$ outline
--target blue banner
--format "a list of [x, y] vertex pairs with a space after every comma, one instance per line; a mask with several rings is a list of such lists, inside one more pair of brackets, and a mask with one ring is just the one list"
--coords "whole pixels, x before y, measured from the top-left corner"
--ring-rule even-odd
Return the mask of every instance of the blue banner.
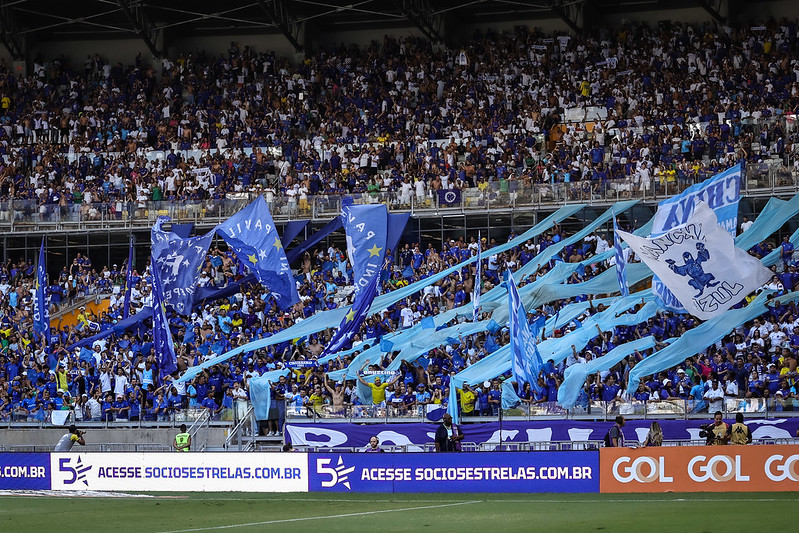
[[503, 493], [507, 492], [522, 493], [590, 493], [599, 491], [599, 451], [579, 451], [566, 453], [514, 452], [414, 454], [402, 453], [377, 453], [309, 454], [309, 491], [340, 492], [466, 493], [471, 492]]
[[126, 267], [125, 287], [123, 307], [123, 320], [129, 317], [130, 311], [131, 289], [131, 285], [133, 265], [134, 249], [132, 237], [129, 244], [129, 254]]
[[37, 269], [36, 283], [34, 293], [35, 300], [34, 311], [34, 331], [39, 334], [45, 344], [48, 344], [49, 330], [49, 307], [45, 290], [47, 285], [46, 261], [46, 257], [44, 249], [44, 239], [43, 237], [40, 247]]
[[167, 232], [162, 229], [162, 225], [170, 219], [165, 216], [160, 216], [155, 223], [151, 231], [153, 274], [157, 272], [162, 289], [162, 302], [166, 305], [170, 305], [180, 314], [184, 315], [190, 313], [201, 268], [206, 258], [207, 251], [213, 237], [213, 230], [205, 235], [188, 239], [184, 239], [172, 232]]
[[359, 330], [367, 315], [377, 293], [377, 286], [379, 279], [379, 275], [373, 275], [364, 289], [356, 294], [354, 303], [351, 308], [346, 314], [339, 325], [338, 329], [320, 357], [321, 358], [336, 353], [345, 347], [350, 343], [352, 338]]
[[256, 200], [217, 227], [217, 231], [235, 252], [239, 258], [256, 276], [262, 285], [268, 288], [282, 309], [286, 309], [298, 302], [299, 298], [286, 254], [265, 200], [260, 195]]
[[447, 189], [437, 191], [439, 201], [439, 205], [450, 206], [455, 205], [459, 205], [461, 201], [461, 193], [460, 189]]
[[513, 364], [513, 374], [519, 388], [523, 387], [525, 383], [530, 383], [534, 390], [538, 390], [538, 376], [540, 369], [543, 364], [536, 345], [536, 341], [526, 317], [526, 312], [521, 301], [512, 272], [508, 270], [509, 316], [510, 341]]
[[50, 454], [46, 453], [0, 453], [0, 490], [51, 490], [50, 464]]
[[[160, 228], [160, 224], [165, 217], [160, 217], [151, 230], [152, 250], [152, 293], [153, 311], [152, 315], [153, 323], [153, 340], [160, 376], [165, 376], [177, 370], [175, 353], [172, 336], [166, 315], [164, 285], [161, 277], [162, 269], [157, 267], [156, 252], [163, 257], [170, 255], [174, 252], [167, 254], [163, 252], [164, 248], [163, 232]], [[174, 257], [173, 262], [178, 261]]]
[[374, 276], [379, 276], [385, 256], [388, 231], [388, 214], [385, 204], [373, 205], [344, 205], [341, 216], [346, 233], [347, 251], [354, 274], [354, 282], [356, 293], [366, 287]]

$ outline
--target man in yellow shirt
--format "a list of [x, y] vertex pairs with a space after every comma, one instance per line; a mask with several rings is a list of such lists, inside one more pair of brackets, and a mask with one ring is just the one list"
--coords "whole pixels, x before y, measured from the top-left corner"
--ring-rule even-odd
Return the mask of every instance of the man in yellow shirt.
[[459, 393], [461, 405], [461, 411], [464, 416], [471, 416], [476, 414], [474, 410], [475, 405], [476, 401], [476, 396], [468, 384], [464, 384], [463, 389], [459, 389]]
[[[390, 381], [383, 383], [380, 377], [376, 377], [373, 383], [367, 382], [359, 372], [358, 378], [360, 382], [371, 389], [372, 395], [372, 402], [374, 406], [385, 405], [386, 389], [399, 379], [400, 374], [396, 374]], [[369, 364], [368, 359], [363, 367], [362, 366], [361, 373]]]

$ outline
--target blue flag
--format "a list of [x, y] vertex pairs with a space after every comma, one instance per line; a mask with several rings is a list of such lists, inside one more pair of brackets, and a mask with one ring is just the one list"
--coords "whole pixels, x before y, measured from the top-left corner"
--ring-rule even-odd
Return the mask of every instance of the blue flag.
[[379, 275], [375, 275], [370, 278], [368, 283], [361, 291], [356, 294], [354, 303], [341, 322], [337, 331], [319, 358], [336, 353], [345, 347], [352, 338], [360, 329], [361, 325], [368, 315], [368, 312], [377, 293], [377, 284], [379, 280]]
[[372, 278], [379, 275], [384, 263], [388, 230], [388, 214], [385, 204], [375, 204], [373, 205], [347, 205], [342, 208], [342, 221], [346, 232], [347, 252], [353, 268], [356, 294], [369, 285]]
[[191, 309], [201, 268], [205, 260], [207, 251], [213, 237], [213, 231], [199, 237], [184, 239], [172, 232], [167, 232], [161, 229], [163, 224], [170, 219], [165, 216], [160, 216], [151, 230], [153, 277], [157, 274], [158, 280], [162, 290], [161, 297], [163, 305], [170, 305], [180, 314], [188, 314]]
[[616, 217], [614, 216], [613, 220], [614, 226], [614, 246], [615, 254], [616, 272], [622, 298], [629, 296], [629, 289], [626, 276], [626, 264], [619, 234]]
[[[175, 352], [171, 333], [165, 311], [164, 286], [161, 280], [161, 268], [156, 267], [156, 254], [160, 247], [162, 255], [172, 255], [172, 253], [167, 254], [163, 252], [163, 230], [159, 229], [164, 217], [160, 217], [151, 230], [152, 252], [152, 280], [153, 284], [152, 299], [153, 340], [159, 371], [161, 377], [172, 373], [177, 369]], [[203, 250], [203, 259], [206, 254]]]
[[131, 290], [132, 269], [134, 249], [132, 237], [129, 246], [129, 254], [127, 262], [125, 288], [123, 308], [123, 319], [128, 318], [130, 310]]
[[94, 358], [94, 352], [86, 347], [82, 347], [80, 350], [79, 359], [82, 362], [88, 362], [94, 366], [95, 359]]
[[461, 203], [461, 189], [446, 189], [444, 190], [438, 190], [438, 196], [439, 204], [447, 206], [458, 205]]
[[282, 309], [287, 309], [299, 301], [299, 296], [283, 246], [265, 200], [261, 196], [217, 227], [217, 231], [235, 252], [239, 258], [255, 275], [261, 284], [268, 288]]
[[482, 264], [481, 255], [482, 251], [480, 231], [478, 233], [478, 249], [474, 287], [473, 298], [472, 296], [473, 306], [473, 322], [477, 322], [479, 320], [480, 312], [480, 301], [482, 286]]
[[[508, 271], [509, 317], [510, 340], [512, 360], [512, 371], [520, 391], [526, 383], [530, 383], [534, 389], [538, 390], [537, 378], [543, 364], [537, 348], [535, 337], [526, 318], [526, 314], [515, 283], [512, 272]], [[536, 325], [540, 328], [540, 323], [536, 320]]]
[[47, 282], [46, 265], [46, 258], [44, 248], [44, 237], [41, 244], [38, 261], [36, 283], [34, 293], [35, 302], [34, 309], [34, 332], [38, 334], [43, 340], [44, 344], [47, 346], [49, 334], [49, 309], [45, 290]]

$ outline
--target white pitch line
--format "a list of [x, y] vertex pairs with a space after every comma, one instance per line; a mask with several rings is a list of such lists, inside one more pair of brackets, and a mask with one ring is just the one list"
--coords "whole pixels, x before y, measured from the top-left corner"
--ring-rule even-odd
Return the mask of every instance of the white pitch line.
[[415, 507], [372, 511], [366, 512], [350, 513], [335, 515], [275, 520], [218, 526], [177, 530], [161, 532], [159, 533], [187, 533], [201, 531], [205, 531], [227, 529], [275, 524], [296, 522], [313, 520], [332, 519], [359, 516], [363, 516], [386, 513], [397, 512], [450, 507], [476, 503], [480, 503], [480, 499], [473, 501], [468, 501], [438, 505], [420, 506]]

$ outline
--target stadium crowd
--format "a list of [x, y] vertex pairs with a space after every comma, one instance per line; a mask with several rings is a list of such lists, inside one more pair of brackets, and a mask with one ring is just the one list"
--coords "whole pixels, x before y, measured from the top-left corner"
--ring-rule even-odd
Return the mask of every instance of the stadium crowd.
[[[294, 66], [278, 57], [232, 46], [226, 57], [195, 54], [161, 62], [159, 73], [139, 58], [129, 69], [89, 57], [81, 72], [64, 59], [36, 64], [34, 77], [14, 78], [7, 69], [0, 83], [2, 119], [0, 150], [6, 157], [0, 179], [0, 200], [37, 200], [48, 211], [66, 212], [99, 202], [219, 200], [234, 192], [267, 190], [287, 196], [393, 190], [402, 198], [423, 197], [438, 189], [492, 186], [509, 194], [535, 183], [576, 182], [602, 188], [626, 177], [633, 187], [652, 187], [715, 172], [740, 161], [790, 154], [796, 141], [778, 119], [754, 133], [747, 121], [794, 114], [799, 103], [799, 73], [795, 22], [766, 24], [766, 29], [675, 26], [653, 30], [638, 25], [583, 38], [532, 33], [478, 36], [461, 50], [434, 52], [425, 41], [388, 39], [363, 50], [336, 48]], [[209, 410], [214, 417], [246, 407], [249, 379], [291, 362], [318, 358], [331, 335], [330, 330], [239, 356], [202, 373], [188, 385], [160, 378], [150, 329], [143, 326], [104, 338], [85, 350], [66, 350], [79, 340], [112, 327], [122, 318], [126, 265], [95, 268], [89, 257], [79, 256], [61, 271], [49, 294], [72, 298], [100, 292], [112, 294], [108, 311], [98, 317], [82, 309], [75, 327], [52, 328], [47, 348], [34, 339], [31, 328], [34, 263], [23, 258], [3, 264], [0, 277], [0, 420], [46, 420], [52, 411], [73, 408], [81, 420], [162, 420], [187, 410]], [[623, 391], [630, 368], [652, 352], [635, 354], [612, 369], [588, 378], [579, 402], [694, 400], [695, 410], [714, 409], [723, 398], [774, 398], [787, 410], [796, 396], [797, 309], [775, 303], [771, 312], [667, 372], [651, 377], [635, 391]], [[305, 254], [295, 267], [301, 303], [282, 313], [263, 287], [253, 284], [231, 297], [196, 308], [191, 315], [168, 317], [176, 343], [179, 372], [249, 341], [272, 335], [318, 312], [351, 303], [345, 254], [334, 246]], [[447, 403], [451, 376], [509, 342], [506, 329], [467, 336], [437, 347], [373, 391], [373, 402], [390, 404], [395, 413], [419, 412], [420, 406]], [[410, 327], [425, 317], [470, 303], [475, 273], [474, 264], [369, 318], [352, 342], [356, 348], [375, 344], [387, 332]], [[566, 367], [600, 356], [619, 344], [649, 334], [663, 341], [698, 325], [691, 317], [661, 312], [647, 322], [602, 333], [561, 365], [544, 364], [540, 392], [518, 390], [521, 401], [531, 405], [554, 401]], [[299, 411], [360, 404], [355, 382], [330, 383], [323, 373], [348, 366], [357, 352], [317, 367], [293, 366], [289, 379], [275, 385], [272, 397]], [[477, 253], [477, 235], [465, 240], [401, 244], [382, 290], [390, 291], [432, 275]], [[482, 290], [498, 285], [504, 270], [517, 270], [546, 248], [569, 236], [560, 226], [533, 241], [482, 260]], [[229, 249], [212, 247], [201, 272], [200, 286], [224, 287], [246, 274], [245, 265]], [[503, 391], [499, 380], [460, 392], [461, 411], [467, 415], [497, 413]], [[600, 231], [559, 254], [562, 261], [577, 262], [608, 249], [611, 237]], [[787, 293], [799, 283], [791, 249], [787, 250], [769, 287]], [[149, 267], [130, 279], [133, 311], [151, 304]], [[582, 122], [562, 126], [566, 113], [594, 108], [602, 113], [589, 132]], [[586, 281], [610, 266], [599, 262], [572, 276], [567, 283]], [[224, 153], [183, 160], [182, 150], [231, 148]], [[551, 315], [582, 296], [549, 304], [530, 313]], [[780, 242], [763, 242], [750, 251], [761, 257]], [[147, 158], [154, 149], [169, 152], [163, 160]], [[562, 336], [577, 325], [570, 325], [544, 335]], [[520, 283], [529, 283], [544, 274], [551, 264]], [[448, 139], [440, 149], [431, 139]], [[544, 153], [536, 136], [545, 136]], [[591, 305], [586, 316], [602, 310]]]
[[669, 186], [672, 191], [744, 160], [750, 162], [776, 157], [789, 167], [785, 179], [792, 184], [797, 136], [784, 119], [799, 108], [799, 68], [796, 21], [770, 22], [760, 27], [674, 24], [653, 29], [639, 23], [582, 37], [535, 32], [477, 35], [460, 49], [434, 51], [426, 40], [386, 38], [362, 49], [341, 47], [325, 50], [296, 65], [274, 54], [231, 45], [226, 55], [192, 53], [151, 65], [138, 55], [132, 65], [111, 64], [98, 54], [79, 65], [66, 58], [37, 59], [31, 76], [15, 77], [7, 65], [0, 66], [0, 153], [5, 157], [0, 170], [0, 205], [15, 206], [16, 216], [49, 219], [78, 214], [81, 218], [118, 217], [149, 202], [217, 204], [234, 194], [266, 192], [296, 202], [318, 195], [390, 192], [398, 205], [425, 201], [438, 190], [476, 188], [486, 194], [513, 195], [537, 185], [544, 197], [556, 195], [552, 185], [569, 182], [574, 192], [593, 194], [612, 188], [623, 194]]

